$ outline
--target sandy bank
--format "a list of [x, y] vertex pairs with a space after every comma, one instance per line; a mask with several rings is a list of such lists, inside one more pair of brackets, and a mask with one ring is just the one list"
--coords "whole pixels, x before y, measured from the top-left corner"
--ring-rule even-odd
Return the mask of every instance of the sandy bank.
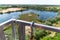
[[2, 10], [0, 12], [1, 13], [13, 12], [17, 11], [26, 10], [26, 8], [10, 8]]

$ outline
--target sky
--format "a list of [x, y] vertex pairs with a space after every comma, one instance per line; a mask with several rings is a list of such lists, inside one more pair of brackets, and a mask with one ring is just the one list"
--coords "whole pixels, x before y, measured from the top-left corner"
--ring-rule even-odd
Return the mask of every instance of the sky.
[[0, 3], [1, 4], [33, 4], [44, 5], [60, 5], [60, 0], [1, 0]]

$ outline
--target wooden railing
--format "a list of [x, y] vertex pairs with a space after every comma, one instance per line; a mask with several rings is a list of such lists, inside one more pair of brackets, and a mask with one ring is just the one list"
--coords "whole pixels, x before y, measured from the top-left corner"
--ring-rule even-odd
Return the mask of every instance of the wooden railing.
[[[31, 26], [31, 36], [32, 38], [33, 31], [33, 27], [42, 28], [46, 30], [52, 30], [50, 31], [60, 32], [60, 28], [52, 27], [54, 26], [49, 26], [45, 25], [32, 22], [22, 21], [24, 20], [21, 20], [11, 19], [7, 21], [0, 24], [0, 40], [6, 40], [3, 29], [6, 25], [11, 24], [12, 26], [13, 39], [14, 40], [16, 40], [16, 32], [15, 28], [15, 24], [16, 22], [19, 26], [18, 30], [19, 40], [25, 40], [25, 27], [26, 25]], [[6, 37], [10, 38], [8, 36]], [[11, 39], [7, 39], [9, 40]]]

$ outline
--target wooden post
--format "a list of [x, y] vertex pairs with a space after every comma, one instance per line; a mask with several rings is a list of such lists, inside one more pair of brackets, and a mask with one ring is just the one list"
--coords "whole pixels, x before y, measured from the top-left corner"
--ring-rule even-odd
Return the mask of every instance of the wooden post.
[[5, 37], [2, 26], [0, 28], [0, 40], [6, 40]]
[[18, 31], [19, 39], [20, 40], [25, 40], [25, 24], [23, 23], [19, 23]]
[[16, 40], [16, 33], [15, 24], [13, 20], [12, 22], [12, 35], [13, 33], [12, 37], [13, 35], [13, 40]]

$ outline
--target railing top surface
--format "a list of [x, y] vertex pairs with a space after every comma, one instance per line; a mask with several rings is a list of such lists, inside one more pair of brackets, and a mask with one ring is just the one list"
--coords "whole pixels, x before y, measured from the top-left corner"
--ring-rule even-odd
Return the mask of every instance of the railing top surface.
[[6, 24], [11, 22], [13, 19], [9, 19], [11, 20], [8, 20], [0, 24], [0, 27]]
[[[35, 23], [34, 23], [33, 27], [43, 28], [44, 29], [53, 31], [60, 32], [60, 27], [55, 27], [46, 25]], [[10, 20], [4, 22], [0, 24], [0, 27], [5, 25], [6, 23], [6, 25], [12, 22], [13, 21], [21, 23], [25, 23], [27, 25], [31, 25], [32, 22], [25, 21], [21, 20], [14, 19], [10, 19]]]

